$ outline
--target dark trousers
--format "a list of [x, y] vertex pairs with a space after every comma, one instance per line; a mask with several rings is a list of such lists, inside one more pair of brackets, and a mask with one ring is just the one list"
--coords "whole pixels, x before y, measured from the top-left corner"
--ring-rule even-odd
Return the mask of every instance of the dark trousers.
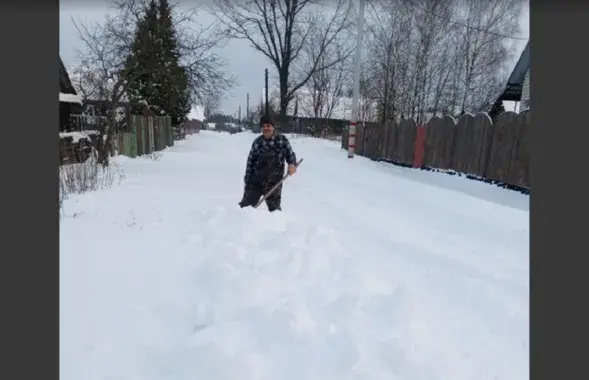
[[[277, 182], [272, 182], [264, 185], [260, 184], [256, 184], [246, 185], [244, 192], [243, 198], [239, 204], [241, 208], [247, 207], [249, 206], [253, 207], [259, 202], [260, 198], [270, 190]], [[278, 210], [281, 210], [281, 202], [282, 184], [280, 184], [274, 191], [272, 194], [265, 199], [268, 209], [271, 212]]]

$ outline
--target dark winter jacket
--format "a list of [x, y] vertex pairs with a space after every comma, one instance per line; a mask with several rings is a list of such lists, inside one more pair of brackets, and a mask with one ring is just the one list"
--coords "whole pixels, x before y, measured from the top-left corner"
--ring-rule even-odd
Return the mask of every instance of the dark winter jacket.
[[281, 179], [285, 172], [285, 162], [291, 165], [296, 165], [296, 156], [287, 138], [283, 135], [276, 133], [271, 138], [267, 139], [262, 135], [256, 138], [253, 143], [247, 161], [244, 181], [246, 185], [262, 185], [275, 184]]

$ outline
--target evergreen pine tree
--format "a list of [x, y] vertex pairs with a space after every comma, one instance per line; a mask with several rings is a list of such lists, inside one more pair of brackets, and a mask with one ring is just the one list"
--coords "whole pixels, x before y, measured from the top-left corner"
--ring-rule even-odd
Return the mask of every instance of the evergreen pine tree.
[[148, 5], [142, 18], [138, 20], [130, 57], [127, 58], [126, 75], [129, 81], [127, 92], [133, 114], [143, 114], [146, 102], [151, 107], [157, 107], [158, 88], [157, 84], [159, 80], [158, 73], [160, 62], [161, 42], [158, 35], [158, 12], [156, 0], [152, 0]]
[[160, 100], [160, 105], [172, 119], [172, 124], [176, 125], [184, 121], [191, 108], [187, 70], [181, 65], [177, 37], [173, 22], [172, 8], [167, 0], [158, 0], [158, 20], [159, 30], [158, 34], [161, 42], [161, 67], [167, 73], [161, 79], [161, 86], [162, 96]]
[[129, 100], [134, 113], [142, 114], [146, 102], [155, 115], [167, 115], [171, 117], [173, 126], [183, 122], [190, 111], [190, 96], [186, 69], [180, 65], [180, 55], [173, 22], [172, 8], [167, 0], [151, 0], [143, 16], [138, 22], [132, 49], [132, 53], [127, 62], [127, 74], [130, 79], [128, 90]]

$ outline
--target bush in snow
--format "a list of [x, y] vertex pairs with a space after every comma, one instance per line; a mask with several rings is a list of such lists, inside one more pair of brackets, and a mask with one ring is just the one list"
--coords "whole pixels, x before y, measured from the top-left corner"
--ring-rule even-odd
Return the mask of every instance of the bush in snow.
[[92, 155], [86, 162], [59, 166], [59, 180], [60, 204], [72, 194], [78, 194], [112, 187], [115, 183], [117, 186], [124, 177], [124, 173], [121, 167], [113, 163], [106, 167], [98, 163], [95, 155]]

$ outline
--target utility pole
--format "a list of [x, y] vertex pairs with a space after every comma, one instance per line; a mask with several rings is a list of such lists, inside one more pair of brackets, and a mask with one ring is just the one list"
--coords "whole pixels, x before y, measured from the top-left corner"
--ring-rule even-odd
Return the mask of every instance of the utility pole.
[[355, 153], [356, 139], [356, 130], [358, 118], [360, 79], [362, 53], [361, 46], [362, 48], [363, 31], [365, 7], [365, 0], [359, 0], [359, 16], [358, 25], [357, 42], [355, 60], [353, 78], [354, 81], [353, 86], [353, 93], [351, 119], [349, 127], [348, 152], [348, 158], [353, 158]]
[[249, 110], [249, 93], [247, 93], [246, 96], [246, 125], [249, 129], [250, 125], [249, 124], [250, 120], [249, 115], [250, 115]]
[[269, 105], [268, 86], [268, 69], [265, 69], [265, 115], [268, 116], [269, 116]]

